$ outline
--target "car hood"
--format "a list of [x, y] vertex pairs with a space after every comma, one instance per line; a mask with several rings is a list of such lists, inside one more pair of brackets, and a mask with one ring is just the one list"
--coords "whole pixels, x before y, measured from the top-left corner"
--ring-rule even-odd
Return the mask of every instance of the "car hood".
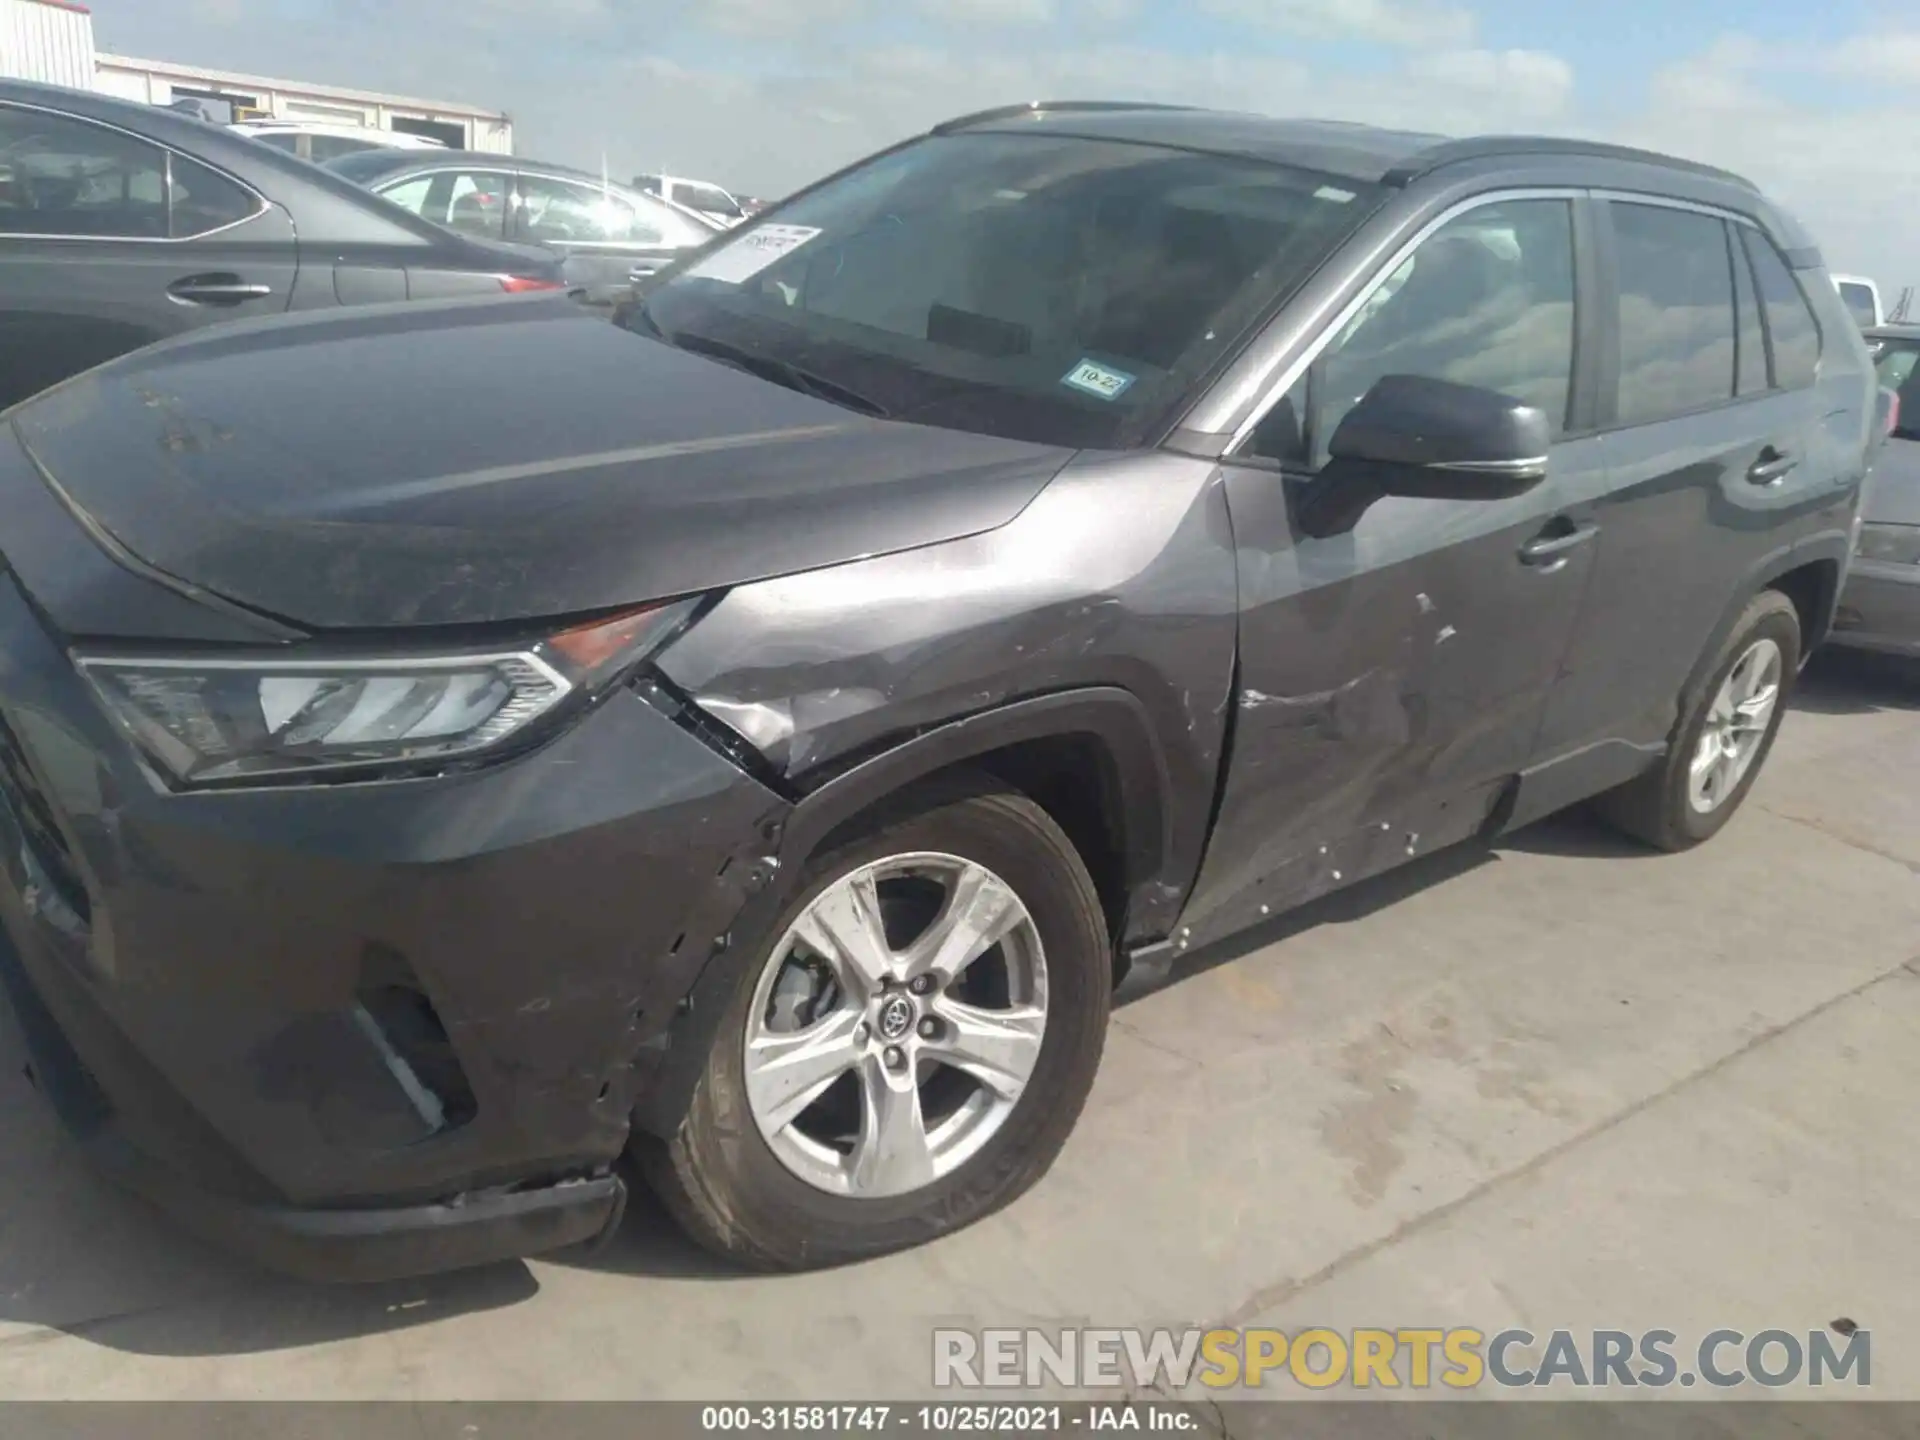
[[1868, 523], [1920, 525], [1920, 441], [1896, 437], [1884, 443], [1867, 483], [1862, 516]]
[[608, 324], [562, 298], [537, 297], [373, 307], [222, 327], [136, 352], [15, 408], [11, 423], [44, 477], [85, 524], [165, 575], [301, 626], [323, 629], [479, 624], [568, 615], [697, 592], [980, 533], [1011, 520], [1070, 459], [1072, 451], [957, 431], [870, 419]]

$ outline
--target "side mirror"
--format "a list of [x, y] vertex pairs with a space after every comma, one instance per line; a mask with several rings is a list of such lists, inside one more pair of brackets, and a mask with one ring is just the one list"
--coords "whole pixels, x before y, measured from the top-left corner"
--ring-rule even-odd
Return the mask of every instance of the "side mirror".
[[1343, 419], [1330, 440], [1328, 473], [1359, 470], [1380, 495], [1469, 500], [1495, 500], [1520, 495], [1547, 476], [1552, 437], [1550, 421], [1543, 410], [1492, 390], [1423, 376], [1389, 375], [1380, 379]]

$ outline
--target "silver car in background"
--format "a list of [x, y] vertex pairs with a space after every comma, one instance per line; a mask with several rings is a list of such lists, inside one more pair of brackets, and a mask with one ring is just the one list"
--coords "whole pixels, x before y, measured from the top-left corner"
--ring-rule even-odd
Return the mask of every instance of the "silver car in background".
[[1865, 332], [1882, 390], [1895, 397], [1889, 435], [1866, 485], [1860, 537], [1831, 637], [1834, 645], [1920, 658], [1920, 326], [1877, 326]]

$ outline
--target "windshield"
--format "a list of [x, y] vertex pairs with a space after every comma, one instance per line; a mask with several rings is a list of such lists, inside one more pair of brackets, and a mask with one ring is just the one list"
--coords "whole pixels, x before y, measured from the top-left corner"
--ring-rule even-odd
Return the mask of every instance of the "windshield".
[[1275, 164], [1132, 144], [1039, 135], [967, 134], [924, 139], [871, 161], [753, 222], [648, 293], [627, 325], [673, 343], [801, 372], [889, 417], [1076, 447], [1123, 448], [1138, 443], [1272, 304], [1294, 289], [1374, 205], [1378, 187]]
[[1868, 286], [1855, 282], [1839, 282], [1838, 287], [1842, 300], [1859, 324], [1869, 326], [1879, 323], [1875, 310], [1873, 291]]

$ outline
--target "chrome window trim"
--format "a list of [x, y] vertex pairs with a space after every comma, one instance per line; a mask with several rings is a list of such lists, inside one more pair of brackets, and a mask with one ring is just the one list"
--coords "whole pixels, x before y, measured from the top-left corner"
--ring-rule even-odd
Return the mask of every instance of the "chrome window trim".
[[1233, 459], [1274, 406], [1279, 403], [1396, 270], [1435, 232], [1463, 215], [1488, 206], [1522, 200], [1561, 200], [1571, 203], [1594, 193], [1585, 187], [1537, 187], [1529, 186], [1486, 192], [1461, 200], [1430, 219], [1378, 264], [1372, 276], [1352, 298], [1328, 317], [1324, 311], [1310, 321], [1318, 333], [1305, 350], [1270, 381], [1263, 377], [1252, 385], [1267, 384], [1266, 392], [1235, 432], [1222, 454], [1223, 461]]
[[245, 217], [191, 236], [173, 237], [110, 236], [18, 232], [0, 228], [0, 240], [43, 240], [105, 244], [181, 245], [199, 242], [251, 223], [272, 208], [272, 202], [255, 188], [218, 164], [121, 126], [48, 106], [12, 100], [0, 100], [0, 111], [28, 111], [117, 134], [161, 153], [166, 159], [164, 182], [171, 225], [172, 183], [172, 159], [186, 159], [232, 183], [256, 202], [257, 208]]
[[1754, 218], [1734, 210], [1710, 204], [1679, 199], [1657, 194], [1613, 189], [1592, 189], [1587, 192], [1595, 200], [1642, 205], [1692, 212], [1742, 224], [1757, 230], [1762, 229]]
[[1538, 471], [1543, 473], [1550, 461], [1550, 455], [1500, 460], [1432, 462], [1425, 468], [1446, 471], [1494, 475], [1525, 476]]

